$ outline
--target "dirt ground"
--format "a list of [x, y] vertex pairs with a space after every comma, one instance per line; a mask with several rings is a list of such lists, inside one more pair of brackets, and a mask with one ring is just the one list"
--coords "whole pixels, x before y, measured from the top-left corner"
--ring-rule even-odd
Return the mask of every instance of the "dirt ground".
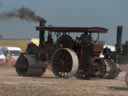
[[40, 78], [25, 77], [21, 77], [17, 76], [14, 68], [12, 67], [4, 66], [0, 66], [0, 96], [128, 96], [128, 88], [122, 80], [107, 80], [103, 79], [93, 80], [79, 80], [75, 78], [67, 79], [63, 79], [55, 78], [53, 74], [49, 70]]

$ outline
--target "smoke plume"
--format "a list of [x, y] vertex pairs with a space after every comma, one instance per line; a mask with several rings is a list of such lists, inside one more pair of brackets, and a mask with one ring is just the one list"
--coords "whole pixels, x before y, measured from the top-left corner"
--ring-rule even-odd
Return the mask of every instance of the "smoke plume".
[[4, 12], [0, 13], [0, 18], [4, 19], [8, 18], [6, 19], [17, 18], [25, 20], [30, 20], [36, 22], [41, 22], [39, 21], [46, 22], [46, 21], [43, 17], [39, 16], [38, 16], [34, 13], [36, 12], [34, 12], [30, 9], [28, 8], [22, 7], [20, 8], [12, 11], [6, 12]]

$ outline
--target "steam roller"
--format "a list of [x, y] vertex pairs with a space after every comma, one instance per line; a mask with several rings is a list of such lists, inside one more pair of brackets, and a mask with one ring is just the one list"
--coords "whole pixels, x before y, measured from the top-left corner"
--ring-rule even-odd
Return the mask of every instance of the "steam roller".
[[39, 77], [43, 75], [43, 74], [46, 70], [47, 63], [36, 59], [35, 56], [35, 55], [22, 54], [22, 56], [21, 54], [16, 63], [16, 72], [17, 72], [19, 76], [32, 76]]
[[60, 48], [58, 49], [57, 49], [53, 55], [52, 60], [52, 70], [55, 76], [63, 78], [69, 78], [75, 75], [77, 72], [79, 64], [79, 62], [77, 54], [72, 50], [68, 48]]

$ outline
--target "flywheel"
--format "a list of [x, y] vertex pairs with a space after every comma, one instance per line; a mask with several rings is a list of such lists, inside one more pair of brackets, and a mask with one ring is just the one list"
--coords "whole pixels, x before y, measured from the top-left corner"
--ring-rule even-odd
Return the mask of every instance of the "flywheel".
[[57, 40], [57, 43], [58, 47], [65, 48], [72, 48], [73, 46], [73, 40], [71, 36], [65, 34], [65, 35], [60, 36]]

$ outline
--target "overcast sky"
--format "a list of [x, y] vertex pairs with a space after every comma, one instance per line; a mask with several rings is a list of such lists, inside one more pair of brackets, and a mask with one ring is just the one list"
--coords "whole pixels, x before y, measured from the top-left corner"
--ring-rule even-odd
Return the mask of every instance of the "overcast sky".
[[[0, 12], [12, 10], [22, 7], [22, 6], [30, 8], [40, 16], [44, 17], [47, 21], [47, 25], [62, 26], [99, 26], [108, 28], [109, 30], [108, 34], [102, 36], [101, 39], [106, 41], [108, 43], [115, 43], [116, 37], [116, 31], [117, 25], [123, 25], [124, 30], [123, 35], [123, 43], [126, 39], [127, 41], [128, 34], [128, 11], [127, 13], [128, 5], [128, 0], [0, 0]], [[14, 20], [0, 20], [0, 35], [1, 33], [4, 37], [15, 38], [17, 37], [22, 38], [38, 37], [38, 32], [35, 31], [35, 26], [38, 24], [35, 24], [32, 22], [25, 21], [17, 19], [12, 19]]]

